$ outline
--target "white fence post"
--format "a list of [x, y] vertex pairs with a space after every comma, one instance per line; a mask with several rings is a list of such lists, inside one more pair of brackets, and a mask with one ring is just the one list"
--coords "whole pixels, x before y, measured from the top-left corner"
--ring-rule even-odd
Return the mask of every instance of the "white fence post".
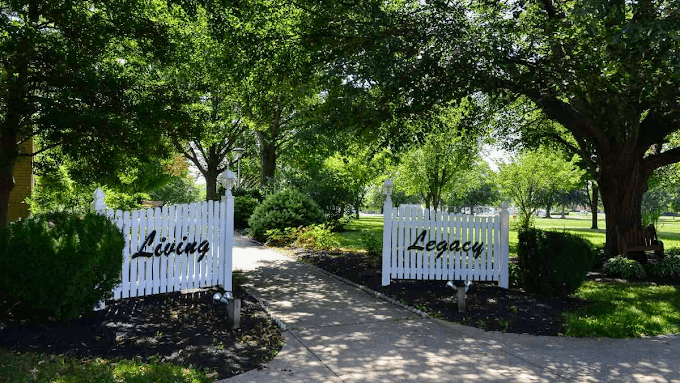
[[[91, 202], [90, 211], [92, 213], [100, 214], [104, 215], [107, 208], [105, 201], [105, 195], [101, 188], [97, 188], [93, 194], [93, 201]], [[96, 307], [95, 306], [95, 311], [101, 310], [105, 308], [106, 306], [104, 301], [100, 301]]]
[[234, 224], [233, 220], [234, 210], [234, 197], [229, 191], [226, 201], [227, 206], [226, 213], [226, 232], [225, 245], [223, 255], [225, 259], [223, 277], [223, 287], [225, 291], [232, 291], [232, 259], [233, 237]]
[[393, 184], [391, 179], [387, 179], [384, 184], [384, 192], [386, 196], [384, 204], [383, 213], [384, 217], [382, 259], [382, 286], [386, 286], [390, 284], [390, 277], [391, 269], [390, 258], [391, 246], [392, 206], [391, 195], [393, 188]]
[[221, 271], [222, 277], [222, 286], [225, 291], [231, 292], [233, 288], [232, 285], [232, 258], [233, 236], [233, 225], [234, 203], [234, 198], [231, 189], [234, 183], [235, 176], [233, 172], [227, 170], [219, 175], [225, 188], [225, 194], [222, 198], [222, 203], [226, 202], [226, 214], [224, 218], [227, 221], [222, 223], [222, 227], [226, 228], [222, 242], [223, 246], [221, 251], [223, 259], [221, 263], [222, 267]]
[[509, 259], [509, 215], [507, 202], [503, 202], [501, 206], [500, 221], [501, 219], [501, 231], [500, 235], [501, 247], [501, 257], [500, 261], [501, 267], [501, 279], [499, 282], [499, 286], [503, 288], [509, 288], [509, 269], [508, 265]]

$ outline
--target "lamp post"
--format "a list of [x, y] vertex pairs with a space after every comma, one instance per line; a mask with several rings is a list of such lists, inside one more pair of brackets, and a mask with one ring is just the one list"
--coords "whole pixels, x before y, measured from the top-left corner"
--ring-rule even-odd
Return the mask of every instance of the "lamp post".
[[246, 150], [246, 149], [242, 148], [238, 147], [240, 148], [235, 148], [232, 150], [236, 153], [234, 158], [237, 162], [237, 180], [236, 187], [240, 187], [240, 179], [241, 181], [240, 172], [240, 160]]

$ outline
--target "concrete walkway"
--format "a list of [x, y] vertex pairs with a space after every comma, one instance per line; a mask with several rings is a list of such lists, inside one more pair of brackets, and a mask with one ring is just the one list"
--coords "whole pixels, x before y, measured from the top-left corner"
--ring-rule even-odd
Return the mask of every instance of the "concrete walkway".
[[286, 324], [287, 329], [284, 333], [286, 344], [276, 358], [263, 369], [251, 371], [221, 382], [533, 382], [680, 382], [680, 335], [625, 340], [546, 337], [488, 332], [435, 319], [425, 319], [327, 275], [316, 269], [240, 237], [236, 239], [234, 250], [234, 269], [244, 271], [250, 278], [250, 287], [266, 304], [274, 316]]

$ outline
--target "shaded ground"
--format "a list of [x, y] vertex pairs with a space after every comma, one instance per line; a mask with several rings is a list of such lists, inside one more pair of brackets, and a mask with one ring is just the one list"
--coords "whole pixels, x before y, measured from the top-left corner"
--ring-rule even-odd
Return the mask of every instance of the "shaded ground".
[[110, 302], [106, 309], [85, 315], [78, 319], [65, 323], [43, 321], [32, 319], [30, 314], [0, 298], [0, 347], [5, 349], [67, 355], [85, 358], [128, 359], [140, 358], [145, 361], [166, 362], [186, 366], [205, 368], [216, 374], [214, 378], [226, 378], [258, 367], [273, 358], [283, 345], [283, 339], [279, 330], [255, 300], [236, 288], [235, 295], [242, 298], [241, 329], [228, 330], [225, 307], [211, 301], [216, 289], [203, 289], [188, 294], [170, 293]]
[[465, 313], [459, 312], [455, 292], [445, 287], [446, 281], [392, 281], [390, 285], [383, 287], [381, 281], [380, 258], [360, 253], [343, 253], [323, 252], [299, 249], [294, 251], [301, 261], [313, 264], [327, 271], [385, 294], [410, 306], [426, 312], [434, 317], [488, 330], [537, 335], [561, 335], [564, 331], [562, 313], [569, 310], [574, 310], [588, 303], [575, 298], [555, 299], [542, 298], [520, 290], [499, 288], [493, 283], [475, 282], [468, 291], [466, 303], [467, 309]]

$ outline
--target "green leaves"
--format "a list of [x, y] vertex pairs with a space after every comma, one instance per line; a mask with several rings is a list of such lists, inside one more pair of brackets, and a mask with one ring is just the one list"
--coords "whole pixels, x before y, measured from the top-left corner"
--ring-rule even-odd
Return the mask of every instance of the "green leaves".
[[565, 192], [574, 188], [580, 181], [583, 171], [577, 168], [573, 162], [565, 161], [558, 152], [543, 148], [536, 151], [528, 151], [520, 153], [510, 164], [499, 164], [499, 170], [497, 178], [501, 191], [506, 197], [510, 198], [521, 211], [521, 218], [526, 228], [532, 215], [538, 208], [546, 205], [545, 196], [560, 192]]

